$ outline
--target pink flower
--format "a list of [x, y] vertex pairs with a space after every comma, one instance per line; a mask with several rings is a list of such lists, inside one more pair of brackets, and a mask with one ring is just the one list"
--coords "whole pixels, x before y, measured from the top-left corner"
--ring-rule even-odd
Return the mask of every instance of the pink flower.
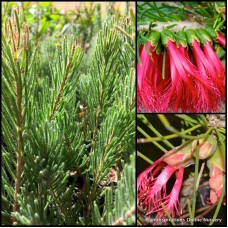
[[200, 72], [191, 62], [186, 51], [181, 44], [178, 49], [175, 43], [168, 39], [168, 45], [167, 45], [170, 63], [170, 68], [171, 82], [170, 87], [164, 95], [166, 98], [166, 103], [169, 102], [169, 106], [172, 110], [176, 112], [180, 111], [185, 112], [201, 112], [210, 111], [214, 110], [216, 106], [212, 98], [214, 98], [214, 90], [211, 83], [203, 72]]
[[[156, 215], [156, 218], [164, 218], [165, 214], [164, 210], [161, 204], [163, 203], [167, 210], [171, 215], [174, 218], [176, 214], [180, 217], [179, 208], [179, 201], [178, 199], [183, 179], [184, 168], [177, 169], [170, 165], [167, 165], [164, 161], [158, 160], [149, 167], [142, 173], [141, 173], [137, 179], [138, 202], [140, 206], [147, 209], [147, 216], [154, 214]], [[173, 187], [171, 192], [167, 196], [166, 188], [166, 184], [176, 171], [178, 172], [176, 181]]]
[[[207, 137], [197, 140], [190, 140], [171, 150], [165, 153], [162, 157], [157, 160], [137, 177], [137, 201], [140, 207], [147, 210], [146, 216], [151, 216], [156, 219], [166, 218], [167, 211], [173, 218], [177, 216], [181, 217], [181, 209], [179, 203], [179, 196], [182, 185], [184, 172], [184, 168], [195, 163], [196, 149], [198, 144], [199, 152], [199, 159], [207, 159], [207, 165], [210, 170], [210, 178], [209, 183], [211, 190], [209, 202], [214, 204], [218, 200], [222, 193], [225, 166], [225, 161], [224, 156], [217, 143], [217, 139], [212, 135], [208, 135]], [[176, 178], [175, 182], [173, 185], [170, 177]], [[167, 184], [172, 185], [167, 192]], [[154, 225], [157, 224], [155, 220]]]
[[222, 170], [215, 166], [211, 169], [210, 173], [210, 177], [209, 184], [211, 189], [210, 192], [210, 198], [206, 200], [208, 204], [213, 204], [217, 202], [221, 196], [223, 188], [223, 185], [224, 175]]
[[[174, 218], [177, 214], [180, 218], [181, 216], [179, 205], [179, 201], [178, 199], [180, 192], [183, 180], [184, 170], [184, 168], [179, 168], [181, 169], [177, 170], [176, 180], [172, 189], [171, 193], [168, 196], [164, 195], [162, 201], [160, 201], [156, 208], [155, 206], [149, 213], [148, 211], [147, 215], [148, 215], [152, 213], [157, 212], [157, 214], [156, 218], [163, 218], [167, 215], [166, 214], [164, 210], [159, 204], [163, 203], [163, 205], [166, 209], [167, 211], [171, 213], [172, 218]], [[171, 169], [172, 166], [166, 166]]]
[[151, 55], [148, 54], [144, 45], [140, 53], [140, 57], [142, 64], [138, 63], [137, 64], [137, 94], [138, 98], [137, 98], [139, 102], [137, 103], [138, 107], [139, 110], [144, 109], [150, 112], [154, 109], [154, 105], [152, 101], [154, 96], [153, 91], [151, 87], [149, 79], [150, 79], [153, 71], [153, 63], [152, 59], [157, 57], [153, 54], [154, 48], [149, 41], [147, 45], [148, 49], [151, 53]]
[[161, 100], [161, 96], [167, 83], [167, 80], [163, 80], [161, 75], [162, 65], [162, 54], [157, 54], [154, 48], [149, 41], [147, 44], [148, 50], [152, 53], [150, 54], [146, 51], [146, 47], [144, 45], [140, 53], [140, 57], [142, 64], [137, 63], [137, 91], [138, 101], [137, 106], [139, 111], [153, 112], [162, 111], [166, 111], [167, 106], [164, 106]]
[[213, 102], [214, 103], [209, 103], [208, 111], [218, 111], [218, 108], [222, 99], [223, 102], [225, 99], [225, 69], [220, 59], [218, 58], [210, 44], [209, 41], [203, 46], [204, 48], [204, 52], [201, 48], [196, 38], [193, 42], [192, 48], [196, 64], [200, 72], [201, 72], [208, 77], [206, 78], [209, 79], [213, 86], [214, 90], [214, 93], [213, 91], [209, 91], [208, 96], [214, 97]]
[[220, 97], [223, 102], [225, 101], [225, 82], [226, 84], [225, 75], [225, 68], [223, 64], [216, 54], [211, 45], [209, 41], [208, 42], [208, 43], [203, 46], [204, 50], [204, 53], [206, 58], [211, 65], [213, 65], [216, 72], [217, 73], [213, 75], [211, 79], [215, 87], [216, 88], [218, 89]]
[[[183, 42], [176, 40], [173, 34], [168, 30], [161, 33], [161, 40], [163, 45], [166, 49], [166, 58], [160, 47], [158, 49], [158, 37], [155, 43], [153, 39], [153, 33], [150, 37], [151, 41], [147, 43], [148, 51], [146, 51], [146, 46], [140, 46], [140, 56], [142, 64], [137, 63], [137, 112], [193, 112], [216, 112], [220, 111], [221, 104], [225, 101], [225, 68], [213, 49], [210, 43], [210, 37], [201, 47], [197, 37], [190, 28], [186, 33], [183, 32], [179, 34]], [[214, 33], [214, 40], [218, 34], [218, 40], [224, 40], [220, 32], [216, 33], [213, 29], [208, 27], [207, 30]], [[200, 39], [204, 40], [206, 31], [202, 30], [196, 31], [203, 34]], [[187, 39], [193, 53], [190, 59], [191, 53], [187, 47]]]
[[[163, 207], [165, 207], [170, 214], [174, 218], [177, 214], [180, 218], [179, 195], [183, 179], [184, 169], [187, 166], [193, 163], [191, 155], [191, 151], [187, 149], [189, 147], [181, 145], [183, 146], [175, 148], [168, 152], [162, 157], [156, 161], [138, 176], [137, 181], [137, 197], [139, 206], [147, 209], [147, 216], [155, 214], [156, 218], [162, 218], [167, 217]], [[167, 195], [166, 187], [167, 183], [170, 179], [176, 173], [177, 173], [175, 182], [170, 193]]]
[[218, 34], [217, 32], [218, 36], [216, 40], [216, 41], [222, 45], [224, 48], [226, 45], [226, 41], [225, 37], [222, 33], [218, 32]]
[[225, 173], [225, 157], [224, 150], [223, 152], [219, 146], [215, 152], [207, 161], [207, 165], [210, 171], [210, 177], [209, 181], [210, 189], [210, 198], [206, 200], [209, 204], [213, 204], [217, 202], [219, 199], [221, 197], [224, 183]]

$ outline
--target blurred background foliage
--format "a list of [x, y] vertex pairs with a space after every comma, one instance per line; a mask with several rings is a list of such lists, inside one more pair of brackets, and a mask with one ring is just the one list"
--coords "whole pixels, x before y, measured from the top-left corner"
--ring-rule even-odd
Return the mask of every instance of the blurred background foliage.
[[[38, 46], [42, 41], [42, 45], [39, 49], [40, 55], [42, 57], [38, 62], [40, 65], [41, 74], [50, 75], [49, 61], [55, 59], [55, 54], [56, 46], [60, 46], [60, 42], [64, 35], [72, 35], [76, 37], [80, 37], [86, 56], [85, 54], [81, 68], [87, 73], [86, 68], [87, 62], [91, 62], [92, 56], [94, 51], [92, 50], [97, 37], [98, 32], [103, 28], [103, 23], [108, 16], [115, 16], [118, 21], [123, 21], [124, 25], [124, 18], [130, 17], [130, 9], [135, 11], [134, 2], [55, 2], [17, 2], [11, 1], [9, 2], [2, 2], [2, 29], [5, 29], [6, 18], [10, 15], [13, 8], [16, 7], [19, 9], [21, 19], [28, 25], [30, 35], [29, 39], [35, 42], [30, 42]], [[36, 47], [29, 47], [32, 49]]]
[[53, 63], [56, 59], [56, 47], [60, 47], [61, 39], [66, 35], [72, 35], [76, 37], [80, 37], [81, 46], [83, 47], [85, 54], [79, 69], [82, 73], [88, 74], [88, 63], [91, 64], [93, 60], [94, 53], [96, 48], [95, 44], [98, 32], [103, 28], [105, 19], [108, 17], [115, 16], [117, 21], [122, 21], [123, 26], [128, 27], [123, 19], [130, 16], [130, 10], [135, 11], [134, 2], [122, 2], [118, 4], [115, 2], [17, 2], [11, 1], [13, 2], [2, 2], [2, 29], [5, 29], [6, 18], [10, 15], [13, 8], [17, 7], [20, 13], [20, 20], [24, 21], [28, 26], [29, 30], [30, 40], [31, 40], [29, 50], [31, 54], [36, 46], [39, 46], [38, 51], [38, 59], [37, 64], [39, 64], [38, 70], [40, 71], [37, 74], [50, 77], [51, 73], [49, 65], [51, 60]]
[[[51, 37], [59, 38], [66, 34], [72, 34], [76, 36], [83, 36], [83, 42], [88, 46], [92, 38], [98, 31], [102, 29], [102, 20], [108, 16], [115, 15], [118, 20], [124, 16], [128, 16], [130, 8], [134, 10], [134, 4], [131, 2], [122, 2], [121, 5], [118, 5], [114, 2], [15, 2], [11, 2], [2, 2], [2, 8], [4, 13], [2, 15], [2, 20], [3, 26], [6, 19], [6, 17], [10, 15], [13, 6], [21, 6], [21, 15], [26, 23], [28, 24], [32, 38], [37, 42], [42, 41]], [[59, 45], [58, 41], [54, 45]], [[72, 9], [68, 10], [70, 6]]]

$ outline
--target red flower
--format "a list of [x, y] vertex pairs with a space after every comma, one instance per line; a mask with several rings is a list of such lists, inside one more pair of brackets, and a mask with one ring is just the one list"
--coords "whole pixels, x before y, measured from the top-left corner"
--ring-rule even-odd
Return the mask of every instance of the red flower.
[[157, 54], [154, 48], [149, 41], [147, 44], [148, 50], [152, 53], [150, 54], [146, 51], [146, 47], [144, 45], [140, 53], [140, 57], [142, 64], [137, 63], [137, 92], [138, 100], [137, 107], [138, 111], [154, 112], [164, 110], [167, 108], [163, 106], [162, 107], [161, 96], [166, 83], [166, 81], [162, 79], [161, 73], [162, 63], [162, 54]]
[[[160, 218], [165, 218], [166, 214], [163, 208], [164, 206], [174, 219], [175, 215], [180, 216], [179, 199], [179, 195], [183, 179], [184, 167], [188, 166], [194, 162], [191, 156], [191, 150], [189, 150], [188, 146], [182, 146], [175, 148], [168, 152], [162, 157], [156, 161], [138, 176], [137, 181], [137, 195], [139, 206], [147, 209], [147, 216], [155, 214], [157, 219]], [[166, 188], [167, 183], [171, 177], [177, 172], [176, 180], [170, 193], [167, 195]]]
[[[184, 168], [180, 168], [179, 170], [172, 166], [167, 164], [159, 159], [142, 173], [137, 179], [138, 201], [140, 206], [147, 209], [147, 216], [152, 215], [150, 214], [155, 214], [157, 219], [166, 217], [162, 204], [162, 202], [164, 206], [174, 219], [176, 214], [180, 217], [179, 208], [179, 201], [178, 199], [183, 179]], [[173, 186], [172, 191], [167, 195], [166, 189], [166, 185], [169, 180], [173, 174], [178, 171], [176, 182]]]
[[222, 33], [218, 32], [218, 34], [217, 32], [218, 36], [216, 40], [216, 41], [222, 45], [224, 48], [226, 45], [226, 41], [225, 37]]
[[[140, 47], [140, 56], [142, 64], [138, 63], [137, 68], [138, 75], [137, 76], [137, 112], [144, 112], [216, 112], [220, 111], [221, 103], [225, 101], [225, 68], [213, 49], [210, 43], [210, 38], [206, 38], [207, 42], [203, 37], [209, 37], [206, 31], [202, 30], [197, 31], [199, 36], [202, 32], [201, 39], [204, 47], [201, 47], [197, 37], [192, 29], [188, 29], [186, 33], [182, 32], [178, 35], [182, 40], [175, 39], [174, 35], [168, 30], [161, 33], [161, 39], [163, 46], [168, 50], [164, 59], [164, 53], [158, 45], [159, 40], [157, 37], [155, 43], [153, 39], [154, 36], [150, 36], [151, 41], [147, 43], [148, 52], [145, 45]], [[221, 42], [223, 38], [220, 32], [216, 33], [213, 29], [208, 27], [207, 30], [214, 33], [214, 40], [217, 36]], [[190, 53], [187, 47], [187, 40], [192, 50], [193, 54], [190, 59]]]
[[149, 112], [154, 109], [154, 104], [151, 102], [153, 98], [153, 91], [150, 84], [149, 79], [151, 77], [153, 70], [153, 65], [152, 58], [156, 58], [153, 53], [154, 49], [151, 44], [152, 43], [148, 42], [148, 49], [151, 53], [151, 55], [148, 54], [144, 45], [141, 51], [140, 56], [140, 57], [142, 64], [138, 63], [137, 64], [137, 91], [138, 101], [137, 105], [139, 110], [144, 109]]
[[[179, 195], [183, 180], [184, 168], [194, 164], [194, 157], [196, 153], [197, 140], [190, 140], [164, 154], [161, 158], [156, 161], [151, 165], [137, 177], [137, 198], [139, 206], [147, 210], [147, 216], [153, 215], [156, 219], [160, 219], [166, 217], [166, 211], [168, 211], [173, 219], [176, 215], [181, 217], [181, 209], [179, 206]], [[224, 168], [223, 166], [224, 160], [218, 150], [216, 137], [210, 135], [205, 138], [199, 140], [199, 159], [206, 159], [209, 157], [207, 165], [211, 171], [210, 174], [211, 199], [213, 203], [221, 196], [223, 179], [224, 175], [223, 174]], [[167, 184], [170, 179], [176, 173], [176, 179], [171, 191], [167, 194]], [[213, 167], [219, 168], [217, 170]]]
[[208, 43], [203, 45], [205, 57], [208, 60], [209, 64], [213, 66], [215, 70], [216, 74], [212, 75], [212, 77], [211, 79], [215, 87], [216, 88], [218, 89], [220, 97], [222, 101], [225, 101], [225, 68], [223, 64], [216, 54], [211, 45], [209, 41], [208, 42]]
[[180, 111], [185, 112], [194, 112], [211, 111], [217, 108], [213, 100], [215, 90], [212, 88], [212, 84], [204, 73], [199, 71], [191, 62], [186, 51], [182, 45], [178, 48], [175, 43], [169, 40], [167, 45], [168, 51], [170, 58], [170, 64], [171, 84], [170, 89], [165, 95], [170, 103], [172, 110], [176, 112]]
[[212, 105], [211, 110], [218, 111], [217, 108], [221, 100], [225, 101], [225, 69], [221, 61], [217, 56], [210, 44], [209, 42], [203, 46], [204, 48], [204, 53], [201, 49], [199, 44], [197, 40], [195, 40], [194, 39], [192, 48], [197, 66], [200, 71], [207, 75], [208, 79], [212, 82], [213, 86], [215, 89], [215, 93], [212, 94], [213, 98], [214, 96], [214, 101], [217, 101], [217, 103], [215, 102], [213, 106]]
[[[168, 196], [164, 195], [162, 201], [160, 201], [156, 208], [155, 206], [149, 213], [148, 211], [147, 215], [156, 212], [158, 213], [156, 217], [157, 218], [164, 218], [165, 216], [166, 215], [164, 210], [159, 204], [163, 203], [163, 205], [169, 213], [170, 211], [171, 213], [172, 218], [174, 218], [177, 214], [180, 218], [181, 216], [179, 205], [179, 200], [178, 200], [182, 184], [183, 180], [184, 170], [184, 168], [179, 168], [181, 169], [177, 170], [176, 180], [172, 189], [171, 193]], [[173, 166], [166, 166], [170, 168]]]

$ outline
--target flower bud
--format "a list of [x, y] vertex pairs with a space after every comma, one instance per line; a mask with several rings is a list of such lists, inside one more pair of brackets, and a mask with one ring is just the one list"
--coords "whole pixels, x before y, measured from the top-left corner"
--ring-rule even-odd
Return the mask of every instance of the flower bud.
[[191, 148], [192, 146], [191, 141], [187, 141], [180, 146], [174, 148], [168, 152], [164, 155], [163, 154], [162, 160], [168, 164], [178, 169], [182, 167], [184, 168], [190, 166], [188, 165], [194, 164], [194, 161], [191, 154]]
[[216, 31], [214, 30], [215, 29], [210, 26], [206, 26], [204, 29], [210, 36], [212, 39], [216, 39], [218, 35]]
[[217, 202], [221, 196], [223, 188], [224, 175], [225, 169], [225, 156], [221, 149], [218, 147], [214, 154], [208, 159], [207, 164], [208, 167], [210, 171], [210, 175], [209, 184], [211, 189], [210, 192], [210, 198], [208, 199], [207, 200], [209, 204], [213, 204]]
[[171, 40], [173, 42], [175, 42], [175, 38], [173, 34], [170, 30], [163, 30], [161, 33], [161, 39], [163, 46], [168, 47], [168, 41]]
[[[198, 140], [199, 142], [199, 159], [205, 159], [209, 157], [216, 151], [217, 147], [217, 141], [215, 137], [211, 135], [210, 135], [206, 138]], [[196, 155], [196, 152], [197, 140], [194, 140], [192, 143], [192, 154], [195, 158]]]
[[194, 42], [194, 40], [197, 40], [199, 43], [200, 41], [195, 32], [193, 29], [187, 29], [186, 32], [187, 43], [192, 46]]
[[150, 39], [151, 45], [151, 46], [156, 47], [157, 47], [158, 44], [160, 39], [160, 32], [159, 32], [155, 30], [151, 30], [147, 37], [148, 37], [149, 41]]
[[184, 47], [186, 48], [187, 46], [187, 40], [185, 32], [182, 30], [177, 32], [176, 33], [177, 37], [176, 38], [178, 43], [179, 43]]

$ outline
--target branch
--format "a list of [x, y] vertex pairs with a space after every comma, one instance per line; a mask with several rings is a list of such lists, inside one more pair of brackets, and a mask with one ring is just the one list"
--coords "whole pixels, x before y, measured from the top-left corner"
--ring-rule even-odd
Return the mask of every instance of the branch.
[[96, 139], [97, 131], [99, 126], [100, 120], [100, 116], [103, 104], [104, 90], [104, 82], [102, 82], [101, 95], [100, 93], [99, 105], [97, 109], [96, 116], [96, 123], [95, 128], [93, 132], [92, 143], [91, 141], [92, 147], [92, 148], [94, 147], [95, 137]]
[[184, 10], [195, 15], [198, 19], [203, 20], [203, 16], [199, 14], [193, 10], [187, 5], [180, 6], [177, 4], [173, 2], [170, 2], [166, 1], [168, 2], [163, 2], [163, 5], [164, 3], [167, 7], [168, 6], [180, 9], [181, 11], [184, 7]]
[[[16, 154], [17, 154], [16, 174], [14, 197], [14, 199], [13, 212], [16, 213], [18, 209], [18, 195], [20, 191], [21, 176], [22, 170], [21, 158], [23, 150], [23, 139], [22, 134], [23, 124], [23, 120], [22, 115], [23, 117], [22, 110], [22, 78], [21, 73], [17, 73], [19, 74], [15, 75], [16, 81], [16, 95], [17, 115], [17, 150]], [[17, 49], [20, 46], [16, 46], [15, 39], [13, 31], [12, 26], [13, 21], [9, 20], [9, 22], [12, 38], [13, 44], [13, 48], [14, 64], [17, 65], [18, 61]], [[13, 223], [17, 220], [14, 218], [12, 218], [12, 223]], [[19, 27], [18, 29], [19, 33], [20, 33]]]
[[53, 108], [51, 115], [49, 116], [49, 120], [50, 122], [56, 110], [58, 104], [60, 100], [60, 97], [61, 95], [67, 80], [70, 69], [72, 62], [75, 51], [76, 43], [75, 41], [75, 45], [74, 43], [71, 54], [69, 61], [67, 65], [66, 72], [62, 83], [61, 84], [60, 88], [56, 97]]
[[57, 204], [60, 210], [64, 217], [66, 217], [66, 214], [64, 208], [59, 199], [56, 193], [52, 187], [51, 181], [50, 183], [49, 181], [50, 187], [51, 192], [54, 197]]
[[[15, 200], [13, 208], [13, 213], [17, 212], [18, 208], [18, 195], [20, 191], [21, 173], [21, 156], [23, 148], [22, 145], [22, 103], [22, 97], [21, 90], [17, 84], [17, 107], [18, 111], [17, 124], [18, 125], [17, 130], [18, 135], [17, 140], [17, 161], [16, 170], [17, 174], [16, 175], [17, 177], [15, 183], [15, 189], [14, 196]], [[13, 224], [15, 222], [15, 218], [13, 218], [12, 221]]]
[[92, 205], [95, 197], [97, 185], [98, 185], [99, 180], [101, 173], [105, 158], [108, 152], [111, 145], [114, 133], [113, 131], [109, 139], [108, 144], [106, 148], [101, 162], [100, 163], [99, 169], [98, 169], [94, 184], [93, 183], [93, 188], [91, 192], [92, 192], [90, 198], [88, 207], [87, 216], [87, 217], [89, 216], [92, 209]]
[[113, 226], [118, 226], [123, 225], [123, 222], [128, 220], [129, 219], [131, 215], [135, 214], [135, 208], [131, 208], [133, 209], [128, 210], [125, 215], [125, 216], [120, 218], [113, 223]]
[[[156, 22], [152, 23], [157, 25], [151, 29], [161, 32], [165, 27], [174, 25], [176, 25], [169, 30], [171, 30], [175, 32], [184, 29], [182, 28], [189, 29], [203, 28], [207, 25], [205, 24], [200, 24], [196, 22], [182, 21], [180, 22]], [[137, 31], [149, 31], [149, 25], [140, 25], [138, 26], [137, 27]]]
[[123, 29], [116, 25], [115, 24], [115, 29], [117, 29], [118, 30], [131, 40], [133, 41], [134, 40], [133, 37], [124, 30]]

